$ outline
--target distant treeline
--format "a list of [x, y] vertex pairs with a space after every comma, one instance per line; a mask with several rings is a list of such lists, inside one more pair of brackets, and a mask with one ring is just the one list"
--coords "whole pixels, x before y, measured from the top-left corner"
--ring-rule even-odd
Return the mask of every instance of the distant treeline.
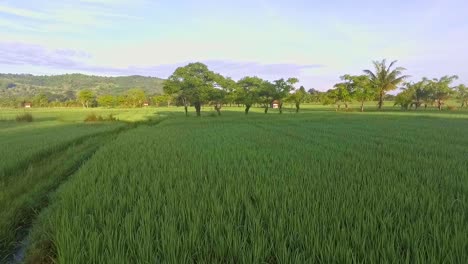
[[178, 102], [184, 105], [186, 114], [189, 106], [194, 106], [196, 113], [200, 116], [201, 106], [208, 104], [213, 105], [220, 115], [222, 105], [234, 103], [245, 105], [245, 114], [248, 114], [252, 105], [261, 105], [267, 114], [269, 107], [278, 107], [281, 114], [283, 105], [288, 102], [296, 105], [296, 112], [299, 112], [301, 104], [305, 102], [316, 101], [326, 105], [335, 105], [338, 111], [343, 105], [345, 109], [353, 101], [359, 101], [361, 111], [364, 111], [365, 102], [376, 101], [378, 109], [382, 108], [389, 92], [401, 88], [401, 92], [395, 97], [394, 105], [400, 105], [404, 110], [412, 106], [416, 108], [422, 106], [426, 107], [435, 105], [440, 111], [448, 99], [457, 99], [462, 107], [467, 106], [468, 92], [466, 85], [452, 86], [458, 76], [445, 76], [438, 79], [429, 79], [425, 78], [421, 81], [416, 83], [407, 82], [408, 75], [405, 75], [406, 69], [401, 67], [396, 67], [396, 60], [388, 65], [386, 60], [373, 62], [374, 70], [364, 70], [362, 75], [345, 75], [341, 77], [342, 81], [326, 92], [320, 92], [313, 89], [308, 91], [303, 87], [296, 89], [295, 85], [300, 81], [296, 78], [280, 79], [272, 82], [253, 76], [248, 76], [236, 81], [209, 70], [207, 66], [201, 63], [192, 63], [186, 66], [178, 68], [164, 83], [164, 91]]
[[[390, 101], [404, 109], [433, 106], [441, 110], [449, 99], [455, 99], [462, 108], [468, 106], [468, 88], [464, 85], [453, 86], [453, 82], [459, 77], [454, 75], [431, 79], [425, 78], [415, 83], [406, 81], [409, 76], [405, 74], [406, 68], [396, 67], [396, 61], [389, 64], [385, 60], [373, 62], [374, 70], [364, 70], [362, 75], [343, 75], [340, 82], [325, 93], [312, 88], [308, 89], [302, 86], [298, 89], [294, 86], [300, 81], [296, 78], [280, 79], [272, 82], [253, 76], [247, 76], [237, 81], [209, 70], [207, 66], [201, 63], [191, 63], [186, 66], [177, 68], [173, 74], [166, 80], [155, 78], [138, 76], [120, 77], [101, 77], [78, 74], [51, 76], [43, 76], [0, 74], [0, 107], [24, 107], [28, 105], [35, 107], [72, 107], [81, 106], [86, 108], [99, 106], [108, 108], [119, 107], [166, 106], [174, 105], [184, 106], [187, 115], [189, 106], [193, 106], [198, 116], [202, 105], [211, 105], [220, 115], [222, 106], [229, 105], [244, 106], [246, 115], [252, 106], [261, 106], [266, 114], [271, 107], [279, 108], [280, 114], [285, 103], [294, 104], [298, 113], [302, 103], [320, 103], [326, 105], [334, 105], [336, 109], [347, 108], [353, 102], [358, 102], [362, 112], [366, 102], [375, 101], [378, 108], [382, 108], [384, 101]], [[23, 90], [29, 96], [18, 96], [12, 95]], [[402, 91], [395, 96], [387, 93], [398, 89]]]

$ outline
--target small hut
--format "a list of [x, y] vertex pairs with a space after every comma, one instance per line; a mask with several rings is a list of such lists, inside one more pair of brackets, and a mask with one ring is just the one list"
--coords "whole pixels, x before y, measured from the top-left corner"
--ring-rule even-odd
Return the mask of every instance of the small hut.
[[281, 103], [277, 100], [274, 100], [271, 104], [271, 108], [276, 109], [278, 109], [280, 104]]
[[30, 102], [25, 102], [24, 105], [25, 108], [31, 108], [32, 107], [32, 103]]
[[144, 102], [143, 105], [144, 106], [146, 107], [149, 106], [149, 102]]

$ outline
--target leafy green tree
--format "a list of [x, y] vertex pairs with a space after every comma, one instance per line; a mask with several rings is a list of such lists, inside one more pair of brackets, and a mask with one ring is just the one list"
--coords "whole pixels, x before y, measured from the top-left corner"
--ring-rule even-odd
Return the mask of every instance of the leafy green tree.
[[352, 98], [353, 98], [361, 103], [360, 107], [360, 111], [364, 113], [364, 103], [372, 100], [376, 97], [376, 93], [367, 75], [361, 75], [359, 76], [350, 76], [352, 91]]
[[153, 96], [153, 101], [158, 107], [163, 103], [167, 105], [169, 107], [173, 99], [174, 98], [170, 95], [166, 94], [161, 94], [163, 95], [157, 95]]
[[397, 67], [394, 69], [391, 68], [398, 62], [396, 61], [391, 62], [389, 66], [387, 67], [385, 59], [381, 61], [373, 61], [373, 65], [374, 63], [375, 73], [370, 70], [363, 70], [368, 75], [373, 86], [377, 93], [379, 101], [378, 102], [378, 108], [382, 109], [384, 97], [387, 92], [397, 89], [398, 85], [404, 82], [405, 79], [410, 77], [402, 74], [406, 69], [402, 67]]
[[94, 92], [89, 89], [84, 89], [80, 91], [79, 91], [77, 96], [78, 100], [83, 106], [84, 108], [88, 108], [92, 103], [95, 99], [95, 95]]
[[461, 108], [468, 106], [468, 87], [463, 84], [459, 84], [461, 85], [457, 86], [457, 99], [459, 99], [461, 103]]
[[184, 104], [186, 115], [188, 115], [188, 106], [191, 102], [195, 108], [197, 116], [201, 116], [201, 105], [209, 101], [210, 94], [219, 80], [220, 75], [216, 74], [208, 69], [206, 65], [199, 63], [191, 63], [186, 66], [177, 68], [173, 74], [164, 82], [164, 91], [168, 94], [177, 96]]
[[221, 86], [224, 91], [224, 101], [231, 106], [232, 106], [233, 103], [237, 103], [238, 99], [237, 92], [239, 88], [237, 82], [233, 80], [229, 77], [227, 77], [222, 80]]
[[295, 104], [296, 109], [296, 113], [299, 113], [300, 109], [300, 105], [307, 100], [308, 96], [308, 94], [303, 86], [302, 86], [297, 90], [293, 92], [295, 93], [290, 94], [290, 95], [287, 99], [288, 102], [291, 102]]
[[226, 99], [226, 92], [224, 89], [218, 88], [214, 88], [216, 89], [212, 89], [209, 96], [210, 98], [210, 104], [213, 105], [214, 109], [217, 111], [218, 115], [221, 115], [221, 109]]
[[348, 109], [348, 106], [352, 99], [351, 92], [351, 85], [348, 83], [339, 83], [337, 84], [336, 84], [334, 89], [332, 89], [329, 93], [329, 95], [337, 105], [339, 111], [341, 104], [344, 104], [346, 109]]
[[146, 95], [145, 91], [139, 88], [134, 88], [127, 91], [126, 94], [125, 100], [127, 105], [134, 107], [142, 107], [146, 99]]
[[454, 75], [452, 76], [444, 76], [438, 79], [436, 78], [432, 79], [429, 83], [430, 95], [433, 100], [437, 103], [438, 110], [442, 110], [442, 105], [444, 104], [445, 100], [449, 99], [451, 95], [455, 92], [453, 87], [451, 87], [451, 85], [454, 81], [458, 79], [458, 76]]
[[335, 105], [337, 106], [336, 110], [339, 110], [341, 106], [339, 102], [340, 102], [337, 89], [330, 89], [326, 92], [321, 94], [320, 96], [320, 100], [323, 105]]
[[323, 94], [325, 94], [324, 93], [316, 89], [312, 88], [307, 91], [307, 93], [309, 94], [308, 98], [307, 96], [308, 102], [320, 102]]
[[396, 95], [394, 105], [400, 105], [402, 109], [403, 109], [407, 110], [412, 102], [413, 102], [414, 94], [414, 90], [409, 89], [405, 89]]
[[405, 95], [410, 95], [412, 96], [412, 100], [409, 105], [410, 107], [415, 106], [415, 109], [418, 109], [423, 103], [427, 109], [427, 104], [430, 100], [429, 95], [430, 97], [429, 81], [425, 78], [423, 78], [423, 80], [419, 82], [415, 83], [409, 83], [405, 84], [405, 88], [402, 89], [404, 90], [408, 90], [408, 93], [405, 93]]
[[40, 93], [34, 97], [32, 101], [33, 105], [40, 107], [45, 107], [49, 104], [49, 100], [45, 93]]
[[276, 91], [273, 99], [279, 101], [279, 113], [282, 114], [282, 111], [284, 100], [285, 99], [289, 96], [290, 92], [294, 90], [294, 85], [300, 81], [296, 78], [288, 78], [287, 80], [281, 79], [274, 81], [274, 86]]
[[264, 84], [264, 80], [260, 78], [256, 77], [245, 77], [237, 82], [239, 87], [237, 94], [238, 99], [241, 103], [245, 105], [245, 114], [248, 114], [251, 107], [254, 103], [258, 102], [259, 97], [259, 93], [261, 89]]
[[97, 98], [98, 105], [105, 107], [112, 108], [110, 107], [115, 107], [116, 103], [117, 103], [117, 99], [115, 96], [111, 95], [102, 95]]
[[275, 99], [277, 95], [275, 87], [275, 85], [268, 81], [264, 80], [262, 84], [260, 86], [258, 90], [258, 96], [257, 103], [259, 103], [264, 109], [264, 113], [267, 114], [270, 107], [272, 103]]

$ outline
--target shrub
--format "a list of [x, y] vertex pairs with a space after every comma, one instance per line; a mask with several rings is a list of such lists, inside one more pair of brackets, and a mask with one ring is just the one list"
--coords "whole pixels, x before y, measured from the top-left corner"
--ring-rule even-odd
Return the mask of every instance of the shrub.
[[94, 113], [90, 113], [92, 114], [88, 114], [85, 119], [84, 121], [87, 122], [94, 122], [98, 121], [98, 116]]
[[33, 118], [32, 114], [28, 113], [26, 113], [16, 116], [16, 121], [19, 122], [33, 122]]
[[105, 118], [100, 115], [96, 115], [95, 113], [91, 113], [86, 117], [84, 121], [87, 122], [94, 122], [111, 121], [117, 121], [119, 120], [112, 115], [114, 114], [109, 114], [107, 118]]
[[113, 114], [109, 114], [108, 119], [107, 117], [107, 121], [117, 121], [117, 118], [114, 117]]
[[457, 107], [453, 106], [447, 106], [447, 109], [450, 111], [456, 111], [457, 109]]

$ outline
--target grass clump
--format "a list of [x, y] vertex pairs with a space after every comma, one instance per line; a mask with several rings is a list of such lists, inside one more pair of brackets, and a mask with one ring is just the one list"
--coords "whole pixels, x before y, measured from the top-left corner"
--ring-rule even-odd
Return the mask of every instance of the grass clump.
[[33, 122], [34, 119], [33, 118], [32, 114], [28, 113], [24, 113], [24, 114], [17, 115], [15, 120], [18, 122]]
[[101, 116], [103, 115], [97, 115], [94, 113], [90, 113], [92, 114], [87, 115], [85, 119], [83, 120], [86, 122], [96, 122], [113, 121], [117, 121], [119, 120], [112, 115], [114, 114], [110, 114], [106, 117]]

